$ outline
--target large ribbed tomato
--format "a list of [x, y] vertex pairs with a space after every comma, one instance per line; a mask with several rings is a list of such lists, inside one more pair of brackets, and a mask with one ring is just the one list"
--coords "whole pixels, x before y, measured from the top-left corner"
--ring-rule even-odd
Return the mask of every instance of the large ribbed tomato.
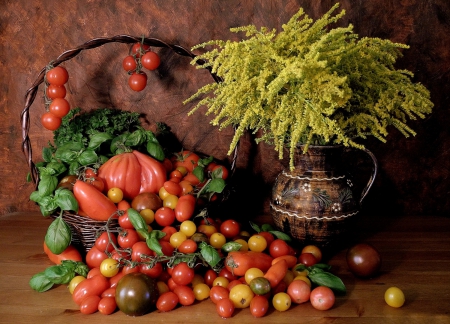
[[119, 188], [123, 191], [125, 199], [132, 199], [142, 192], [148, 192], [157, 193], [167, 179], [166, 169], [163, 164], [150, 156], [136, 151], [119, 154], [113, 157], [101, 166], [98, 171], [98, 176], [105, 181], [105, 191], [114, 188]]

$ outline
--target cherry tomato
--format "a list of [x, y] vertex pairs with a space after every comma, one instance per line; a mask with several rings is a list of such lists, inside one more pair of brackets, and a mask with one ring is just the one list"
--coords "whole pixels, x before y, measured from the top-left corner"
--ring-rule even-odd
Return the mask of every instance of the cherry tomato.
[[179, 199], [177, 195], [168, 194], [163, 200], [163, 207], [167, 207], [172, 209], [173, 211], [176, 207]]
[[179, 302], [179, 300], [178, 295], [171, 291], [161, 293], [156, 303], [156, 306], [159, 311], [163, 312], [167, 312], [172, 310], [175, 309]]
[[108, 232], [102, 232], [98, 237], [95, 242], [94, 245], [101, 251], [107, 252], [111, 252], [115, 249], [114, 248], [113, 244], [117, 244], [117, 238], [115, 234], [110, 232], [108, 236]]
[[163, 226], [168, 226], [172, 225], [175, 220], [175, 213], [172, 208], [166, 207], [162, 207], [158, 209], [157, 209], [155, 213], [155, 220], [158, 225]]
[[196, 300], [201, 301], [206, 299], [209, 298], [210, 291], [210, 287], [204, 283], [200, 283], [195, 285], [194, 284], [193, 289], [194, 295]]
[[181, 194], [182, 190], [181, 186], [179, 185], [180, 184], [173, 181], [169, 180], [165, 182], [164, 183], [163, 187], [169, 194], [173, 195], [178, 196]]
[[217, 276], [214, 280], [212, 286], [221, 286], [227, 288], [229, 283], [229, 280], [225, 277]]
[[267, 279], [263, 277], [256, 277], [250, 281], [249, 285], [253, 292], [258, 295], [264, 295], [270, 292], [271, 290], [271, 285], [268, 279]]
[[319, 310], [327, 310], [333, 307], [333, 306], [335, 302], [335, 296], [332, 290], [329, 288], [325, 286], [318, 286], [311, 291], [310, 295], [310, 299], [311, 305], [315, 308]]
[[180, 196], [178, 200], [174, 210], [176, 218], [179, 222], [182, 222], [188, 220], [193, 216], [195, 209], [196, 203], [196, 199], [193, 195], [189, 194], [185, 194], [185, 195]]
[[372, 245], [364, 243], [360, 243], [353, 246], [347, 251], [346, 258], [347, 264], [351, 272], [358, 277], [367, 278], [377, 275], [381, 267], [381, 258], [380, 254]]
[[212, 287], [213, 285], [214, 280], [218, 277], [217, 273], [211, 269], [209, 269], [205, 272], [204, 277], [204, 281], [208, 286]]
[[177, 229], [175, 227], [171, 226], [165, 226], [161, 231], [166, 234], [161, 240], [169, 242], [172, 235], [177, 232]]
[[220, 300], [225, 298], [229, 298], [229, 290], [226, 288], [225, 287], [216, 285], [211, 287], [209, 296], [212, 302], [215, 304]]
[[217, 301], [216, 306], [216, 310], [217, 314], [223, 318], [230, 318], [232, 317], [235, 310], [235, 305], [232, 300], [228, 298], [224, 298]]
[[49, 107], [49, 112], [50, 112], [55, 116], [57, 117], [62, 118], [68, 114], [70, 110], [70, 105], [66, 99], [62, 98], [54, 98]]
[[109, 282], [107, 278], [101, 275], [96, 275], [91, 278], [81, 281], [76, 287], [72, 295], [73, 300], [76, 304], [80, 305], [82, 301], [86, 298], [90, 296], [100, 296], [109, 286]]
[[311, 290], [310, 286], [304, 281], [300, 280], [294, 280], [289, 284], [286, 292], [294, 303], [298, 304], [306, 302], [310, 300], [310, 296]]
[[86, 257], [86, 264], [87, 264], [89, 268], [99, 268], [103, 260], [107, 259], [108, 255], [103, 251], [100, 251], [95, 245], [87, 252]]
[[53, 131], [59, 128], [61, 124], [62, 121], [61, 118], [56, 116], [50, 112], [47, 112], [43, 114], [41, 118], [41, 124], [47, 129]]
[[314, 245], [306, 245], [301, 251], [301, 253], [309, 253], [313, 254], [317, 261], [318, 264], [322, 259], [322, 254], [321, 249]]
[[217, 175], [218, 178], [223, 178], [221, 179], [226, 180], [228, 177], [229, 173], [228, 169], [221, 165], [216, 165], [216, 166], [212, 168], [212, 172], [216, 175]]
[[233, 301], [235, 308], [244, 308], [249, 307], [251, 301], [254, 296], [253, 292], [249, 286], [245, 284], [241, 284], [234, 286], [230, 291], [229, 297], [231, 301]]
[[179, 182], [180, 187], [181, 185], [182, 191], [181, 195], [187, 195], [192, 193], [194, 189], [193, 185], [189, 182], [185, 180], [183, 180]]
[[124, 266], [123, 265], [122, 271], [124, 274], [125, 275], [133, 273], [139, 273], [140, 271], [140, 267], [138, 265], [132, 264], [128, 264]]
[[290, 249], [289, 246], [284, 240], [280, 239], [276, 239], [270, 244], [269, 248], [269, 252], [272, 257], [275, 258], [285, 255], [287, 255], [290, 253]]
[[171, 256], [173, 253], [175, 248], [170, 244], [171, 243], [166, 241], [160, 240], [159, 243], [160, 243], [163, 254], [167, 256]]
[[175, 248], [177, 248], [187, 239], [186, 235], [182, 232], [177, 232], [173, 234], [172, 234], [169, 241], [171, 245]]
[[210, 245], [217, 249], [220, 249], [226, 242], [226, 237], [221, 233], [216, 232], [211, 235], [209, 241]]
[[83, 300], [80, 305], [80, 312], [83, 314], [91, 314], [96, 312], [97, 310], [98, 312], [98, 307], [101, 299], [100, 297], [95, 295], [96, 296], [89, 296], [83, 299]]
[[98, 310], [101, 314], [105, 315], [109, 315], [113, 313], [114, 313], [117, 308], [117, 303], [116, 305], [115, 297], [104, 297], [102, 298], [101, 298], [98, 304]]
[[111, 288], [107, 288], [104, 292], [103, 291], [100, 297], [104, 298], [105, 297], [115, 297], [115, 291], [116, 291], [115, 287], [109, 287]]
[[64, 98], [65, 98], [66, 94], [66, 89], [64, 85], [59, 85], [49, 84], [46, 90], [46, 95], [49, 99]]
[[143, 72], [142, 71], [138, 73], [134, 72], [130, 75], [128, 82], [129, 86], [132, 90], [137, 92], [141, 91], [146, 87], [147, 83], [147, 75]]
[[185, 220], [180, 224], [180, 228], [179, 231], [184, 233], [187, 237], [190, 237], [196, 232], [197, 228], [196, 224], [193, 221], [189, 220]]
[[147, 225], [154, 223], [155, 215], [154, 211], [148, 208], [144, 208], [146, 209], [142, 209], [139, 213], [142, 217]]
[[217, 233], [217, 229], [215, 226], [211, 225], [201, 224], [203, 225], [199, 225], [197, 229], [197, 232], [205, 234], [209, 239], [212, 235], [212, 234]]
[[78, 275], [71, 279], [71, 281], [69, 283], [68, 288], [70, 293], [73, 294], [73, 292], [76, 287], [81, 281], [86, 280], [86, 278], [80, 275]]
[[264, 231], [262, 231], [257, 234], [261, 236], [262, 236], [266, 239], [267, 245], [267, 247], [270, 247], [271, 243], [275, 240], [275, 237], [270, 232]]
[[116, 287], [118, 282], [126, 273], [122, 272], [124, 271], [119, 271], [119, 273], [109, 279], [110, 285], [111, 289], [112, 288]]
[[279, 292], [273, 296], [272, 303], [275, 309], [279, 311], [285, 311], [289, 309], [291, 305], [291, 299], [289, 295], [288, 294], [283, 292]]
[[265, 316], [269, 308], [269, 303], [267, 298], [263, 296], [254, 296], [250, 303], [250, 312], [253, 316], [257, 318]]
[[146, 257], [154, 256], [154, 252], [148, 247], [147, 243], [143, 241], [139, 241], [139, 242], [134, 243], [132, 247], [131, 260], [135, 262], [141, 262], [146, 261]]
[[246, 270], [244, 277], [247, 284], [250, 284], [251, 281], [256, 278], [265, 276], [264, 275], [264, 272], [258, 268], [248, 268], [250, 269]]
[[46, 76], [46, 80], [49, 84], [58, 85], [60, 86], [66, 84], [69, 78], [69, 75], [67, 71], [64, 67], [61, 66], [57, 66], [47, 71]]
[[124, 195], [122, 190], [119, 188], [110, 188], [107, 193], [108, 198], [115, 203], [118, 203], [123, 200]]
[[160, 64], [160, 58], [158, 54], [152, 51], [147, 51], [141, 58], [141, 60], [142, 66], [149, 70], [154, 70], [158, 68]]
[[144, 53], [150, 50], [150, 46], [146, 44], [138, 43], [136, 43], [132, 45], [130, 52], [131, 55], [133, 55], [138, 58], [142, 56]]
[[95, 267], [95, 268], [90, 269], [88, 273], [86, 278], [88, 279], [91, 278], [96, 275], [102, 275], [99, 267]]
[[195, 296], [193, 290], [188, 286], [180, 285], [176, 287], [175, 286], [174, 293], [178, 296], [179, 300], [179, 303], [184, 306], [188, 306], [193, 304], [195, 301]]
[[389, 287], [385, 292], [384, 298], [386, 303], [390, 306], [396, 308], [402, 307], [405, 301], [405, 297], [403, 291], [396, 287]]
[[188, 266], [186, 262], [181, 262], [179, 263], [173, 267], [172, 278], [176, 284], [181, 285], [187, 285], [191, 283], [194, 277], [195, 273], [194, 269]]
[[263, 236], [259, 235], [255, 234], [257, 235], [252, 235], [248, 240], [247, 245], [248, 243], [248, 249], [252, 251], [261, 252], [262, 252], [266, 249], [267, 245], [267, 241], [266, 240]]
[[135, 70], [137, 66], [135, 58], [131, 55], [129, 55], [125, 57], [122, 62], [123, 69], [128, 72], [130, 71], [134, 71]]
[[299, 256], [298, 261], [308, 267], [313, 265], [317, 263], [317, 259], [315, 257], [312, 253], [301, 253]]
[[117, 240], [119, 246], [125, 249], [126, 248], [132, 248], [133, 245], [140, 240], [137, 231], [133, 229], [125, 229], [120, 233], [119, 234]]
[[115, 276], [119, 271], [119, 262], [116, 260], [112, 258], [108, 258], [104, 260], [103, 260], [100, 265], [100, 271], [102, 275], [109, 278]]
[[237, 221], [230, 219], [228, 219], [223, 222], [220, 226], [220, 231], [225, 237], [230, 239], [235, 237], [239, 235], [240, 231], [240, 225]]
[[150, 277], [155, 279], [159, 277], [163, 271], [163, 268], [161, 263], [160, 262], [156, 262], [153, 266], [144, 263], [144, 264], [139, 265], [139, 270], [140, 272], [145, 274]]

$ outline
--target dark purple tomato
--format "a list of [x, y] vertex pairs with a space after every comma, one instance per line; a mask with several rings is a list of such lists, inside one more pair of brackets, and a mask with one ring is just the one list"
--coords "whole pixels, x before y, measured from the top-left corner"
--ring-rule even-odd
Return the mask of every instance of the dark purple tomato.
[[365, 243], [361, 243], [355, 245], [350, 248], [347, 252], [346, 258], [349, 269], [354, 275], [363, 278], [368, 278], [373, 277], [378, 274], [381, 267], [381, 257], [379, 252], [372, 245]]

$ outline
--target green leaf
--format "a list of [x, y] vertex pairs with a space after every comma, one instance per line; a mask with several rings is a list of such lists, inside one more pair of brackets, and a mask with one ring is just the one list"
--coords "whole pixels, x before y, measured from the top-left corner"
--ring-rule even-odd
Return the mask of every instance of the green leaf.
[[158, 240], [154, 237], [150, 236], [151, 237], [147, 237], [146, 242], [148, 247], [158, 255], [160, 256], [164, 255], [162, 251], [162, 248]]
[[78, 161], [74, 161], [69, 164], [69, 174], [76, 174], [77, 171], [80, 167], [80, 163]]
[[98, 157], [96, 153], [93, 149], [88, 149], [84, 151], [78, 156], [77, 160], [81, 166], [83, 166], [95, 163], [96, 162], [97, 162]]
[[288, 242], [292, 241], [291, 237], [288, 235], [280, 231], [268, 231], [272, 234], [279, 239], [281, 239]]
[[135, 146], [133, 147], [139, 146], [145, 142], [147, 137], [146, 134], [145, 130], [141, 129], [143, 128], [139, 128], [133, 132], [127, 137], [125, 143], [124, 141], [125, 146]]
[[293, 269], [293, 271], [298, 271], [300, 272], [305, 270], [308, 268], [303, 264], [297, 264]]
[[231, 241], [226, 243], [221, 247], [222, 251], [223, 251], [227, 253], [234, 251], [239, 251], [242, 246], [243, 245], [239, 243], [234, 241]]
[[52, 213], [56, 211], [58, 207], [53, 196], [46, 196], [44, 197], [40, 197], [39, 202], [38, 202], [42, 215], [47, 216], [51, 215]]
[[269, 224], [264, 224], [261, 226], [261, 230], [266, 232], [270, 232], [276, 230]]
[[149, 154], [151, 156], [157, 160], [159, 161], [163, 161], [165, 157], [164, 151], [162, 147], [159, 143], [149, 142], [148, 142], [146, 146], [147, 151]]
[[221, 259], [219, 254], [215, 248], [209, 245], [204, 242], [201, 242], [199, 246], [200, 248], [200, 252], [204, 260], [213, 268], [219, 263]]
[[61, 210], [73, 211], [78, 212], [78, 207], [79, 209], [78, 203], [74, 195], [70, 190], [62, 188], [58, 188], [55, 192], [55, 202]]
[[91, 149], [95, 150], [99, 148], [101, 145], [107, 141], [112, 139], [113, 137], [111, 134], [103, 132], [99, 132], [92, 135], [91, 134], [89, 145], [88, 143], [88, 148]]
[[76, 160], [81, 152], [81, 151], [85, 149], [84, 145], [80, 142], [69, 142], [58, 148], [55, 153], [55, 158], [56, 158], [62, 161], [70, 164], [72, 162]]
[[36, 274], [30, 279], [29, 284], [32, 289], [39, 292], [44, 292], [48, 290], [53, 287], [54, 283], [49, 280], [43, 272], [40, 273]]
[[52, 150], [48, 147], [44, 147], [42, 153], [43, 160], [46, 162], [51, 162], [52, 160], [53, 155]]
[[219, 178], [215, 178], [210, 181], [205, 189], [206, 192], [212, 192], [221, 193], [225, 187], [226, 185], [225, 181], [223, 179]]
[[48, 175], [41, 174], [39, 183], [38, 188], [39, 193], [42, 197], [50, 195], [52, 195], [58, 184], [58, 179], [56, 176]]
[[319, 263], [317, 263], [310, 267], [312, 269], [331, 270], [331, 266], [327, 264]]
[[159, 240], [166, 236], [166, 233], [159, 230], [154, 230], [150, 233], [151, 237], [157, 238], [155, 239]]
[[209, 157], [201, 159], [198, 160], [198, 166], [200, 166], [204, 168], [208, 166], [214, 159], [214, 157], [213, 156], [209, 156]]
[[53, 161], [55, 162], [51, 162], [46, 165], [46, 169], [51, 169], [54, 171], [52, 175], [57, 176], [63, 173], [67, 170], [67, 168], [65, 164], [60, 162], [57, 162]]
[[252, 229], [257, 233], [261, 232], [261, 228], [255, 223], [250, 221], [249, 223]]
[[54, 266], [48, 267], [44, 272], [45, 275], [48, 279], [49, 280], [55, 284], [66, 284], [70, 282], [70, 281], [75, 275], [74, 269], [61, 265], [56, 265]]
[[317, 285], [323, 286], [327, 286], [328, 287], [334, 291], [339, 294], [345, 294], [346, 292], [346, 288], [344, 284], [340, 278], [328, 272], [312, 272], [308, 274], [309, 279], [314, 283]]
[[87, 275], [90, 269], [89, 268], [85, 263], [78, 261], [66, 260], [62, 260], [62, 264], [64, 264], [68, 262], [74, 262], [75, 264], [74, 270], [76, 274], [78, 274], [84, 277], [87, 277]]
[[197, 177], [200, 182], [203, 182], [205, 178], [205, 176], [204, 167], [200, 166], [196, 166], [193, 170], [193, 174]]
[[61, 216], [59, 216], [51, 223], [49, 227], [45, 236], [45, 242], [49, 249], [55, 254], [59, 254], [63, 252], [69, 245], [72, 237], [72, 233], [68, 224], [63, 220]]
[[123, 150], [124, 146], [125, 148], [125, 144], [127, 137], [131, 134], [127, 132], [125, 133], [124, 133], [115, 137], [111, 142], [110, 149], [111, 153], [116, 154], [117, 154], [119, 150]]
[[132, 208], [129, 208], [127, 211], [129, 219], [133, 226], [137, 231], [146, 232], [148, 232], [148, 227], [145, 221], [138, 211]]

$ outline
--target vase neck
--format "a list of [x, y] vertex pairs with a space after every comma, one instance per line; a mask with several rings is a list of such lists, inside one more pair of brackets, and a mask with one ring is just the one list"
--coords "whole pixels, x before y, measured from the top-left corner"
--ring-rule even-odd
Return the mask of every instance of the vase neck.
[[303, 154], [303, 147], [298, 147], [295, 157], [294, 164], [296, 173], [307, 175], [318, 175], [322, 174], [325, 176], [335, 176], [337, 172], [340, 173], [341, 165], [341, 158], [343, 151], [343, 146], [309, 146], [308, 151]]

